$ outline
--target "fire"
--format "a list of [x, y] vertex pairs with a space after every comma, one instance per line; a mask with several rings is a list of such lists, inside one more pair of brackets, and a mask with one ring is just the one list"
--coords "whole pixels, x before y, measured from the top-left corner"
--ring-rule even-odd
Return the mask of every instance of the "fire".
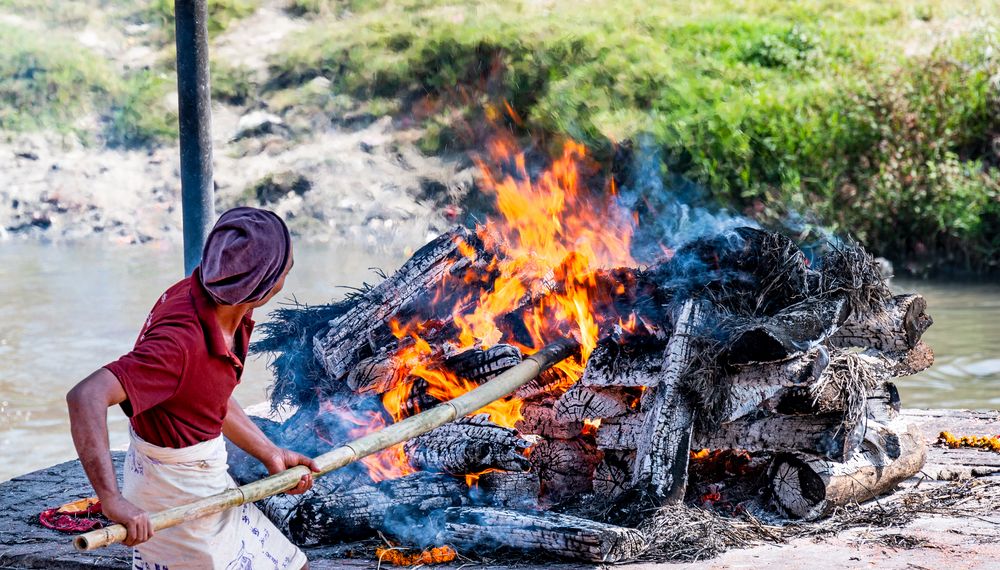
[[[634, 217], [615, 203], [616, 188], [610, 183], [605, 192], [593, 193], [586, 184], [594, 168], [583, 145], [570, 141], [548, 169], [532, 177], [526, 159], [509, 138], [499, 138], [490, 144], [488, 155], [477, 160], [485, 191], [494, 198], [500, 218], [487, 220], [476, 228], [476, 234], [488, 250], [497, 254], [483, 271], [467, 271], [459, 283], [451, 276], [440, 283], [433, 303], [452, 303], [450, 313], [457, 334], [443, 347], [432, 347], [424, 338], [429, 329], [427, 322], [391, 322], [393, 333], [401, 342], [395, 361], [402, 363], [389, 390], [382, 396], [382, 405], [394, 422], [420, 411], [412, 390], [419, 384], [433, 401], [449, 400], [477, 387], [476, 383], [456, 376], [441, 364], [447, 356], [472, 348], [488, 348], [502, 342], [514, 345], [526, 355], [559, 338], [572, 337], [581, 344], [581, 357], [564, 360], [548, 372], [546, 389], [557, 395], [565, 391], [582, 376], [588, 356], [595, 348], [602, 330], [615, 326], [632, 333], [637, 328], [636, 315], [617, 315], [613, 308], [613, 297], [624, 293], [623, 286], [611, 291], [602, 290], [597, 277], [599, 271], [636, 265], [630, 254]], [[521, 417], [521, 400], [510, 396], [479, 411], [501, 426], [513, 427]], [[382, 474], [400, 471], [406, 461], [401, 452], [390, 457], [380, 455], [377, 464], [368, 466]], [[472, 245], [462, 242], [456, 244], [462, 255], [475, 262], [481, 254]], [[520, 318], [516, 334], [506, 316]], [[474, 291], [456, 300], [455, 292]]]

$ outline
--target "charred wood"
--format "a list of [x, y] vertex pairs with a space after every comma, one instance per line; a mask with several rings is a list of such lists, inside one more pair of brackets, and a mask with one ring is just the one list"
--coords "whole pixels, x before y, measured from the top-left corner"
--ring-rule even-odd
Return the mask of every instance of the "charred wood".
[[550, 502], [559, 503], [591, 491], [594, 470], [601, 459], [601, 454], [595, 446], [583, 437], [566, 440], [555, 439], [543, 440], [532, 448], [529, 456], [533, 469], [538, 475], [541, 485], [542, 497]]
[[533, 472], [522, 472], [490, 471], [479, 475], [477, 482], [478, 489], [484, 494], [487, 503], [493, 506], [520, 509], [537, 509], [540, 492], [540, 482], [537, 474]]
[[[331, 379], [344, 378], [356, 363], [376, 353], [386, 342], [378, 342], [376, 331], [381, 328], [387, 333], [386, 323], [413, 302], [433, 292], [436, 285], [450, 275], [461, 275], [472, 265], [482, 262], [487, 255], [480, 253], [478, 238], [467, 229], [457, 227], [435, 239], [420, 249], [393, 275], [375, 287], [359, 295], [357, 302], [345, 313], [331, 321], [328, 328], [314, 337], [314, 354]], [[383, 334], [385, 340], [393, 338], [390, 334]]]
[[646, 492], [661, 504], [673, 503], [682, 501], [686, 490], [687, 470], [695, 413], [694, 405], [681, 382], [681, 376], [688, 368], [696, 355], [694, 339], [706, 316], [707, 304], [696, 300], [687, 300], [680, 306], [674, 319], [675, 326], [664, 353], [665, 364], [655, 389], [656, 393], [652, 408], [647, 413], [637, 448], [637, 457], [632, 483], [635, 488]]
[[846, 462], [840, 463], [804, 454], [786, 454], [776, 457], [769, 471], [774, 499], [778, 506], [790, 516], [812, 521], [829, 513], [835, 508], [850, 503], [868, 500], [891, 490], [902, 481], [918, 473], [925, 461], [926, 447], [918, 428], [893, 422], [886, 426], [871, 426], [875, 435], [866, 437], [866, 443]]
[[483, 414], [461, 419], [414, 438], [403, 445], [411, 466], [417, 469], [443, 472], [458, 475], [481, 472], [487, 469], [497, 469], [513, 471], [526, 471], [531, 465], [525, 454], [532, 443], [519, 437], [516, 430], [499, 426], [489, 421], [488, 416]]
[[579, 384], [591, 387], [618, 386], [654, 386], [663, 368], [663, 347], [647, 352], [629, 353], [615, 343], [602, 343], [597, 346], [590, 356], [584, 373]]
[[724, 380], [724, 385], [727, 392], [718, 415], [718, 420], [723, 423], [735, 420], [752, 413], [773, 411], [777, 408], [782, 398], [792, 389], [809, 386], [817, 382], [830, 362], [829, 352], [822, 346], [814, 348], [800, 356], [781, 362], [739, 367], [735, 372]]
[[446, 359], [444, 363], [446, 367], [458, 376], [479, 384], [483, 383], [498, 375], [505, 370], [519, 364], [523, 358], [519, 348], [506, 344], [499, 344], [486, 349], [474, 348], [462, 352]]
[[845, 296], [831, 298], [810, 299], [785, 308], [770, 316], [754, 318], [732, 318], [721, 326], [732, 335], [722, 359], [729, 364], [742, 364], [780, 361], [802, 353], [829, 337], [841, 327], [848, 315], [848, 306]]
[[301, 545], [314, 545], [345, 541], [369, 536], [376, 530], [382, 530], [392, 526], [395, 518], [402, 518], [404, 512], [414, 514], [468, 503], [467, 488], [464, 482], [446, 475], [427, 473], [416, 473], [402, 478], [386, 480], [376, 484], [360, 485], [347, 485], [342, 481], [320, 486], [326, 477], [318, 479], [313, 490], [301, 496], [281, 495], [268, 499], [263, 510], [282, 530], [286, 530], [294, 543]]
[[596, 432], [596, 443], [598, 448], [608, 450], [636, 450], [640, 438], [647, 413], [635, 413], [602, 421]]
[[477, 550], [505, 548], [575, 560], [612, 563], [633, 559], [646, 549], [646, 539], [638, 530], [601, 523], [573, 516], [548, 512], [531, 513], [482, 507], [452, 507], [432, 514], [430, 524], [438, 531], [434, 536], [435, 544], [452, 544], [457, 547]]
[[563, 421], [556, 418], [555, 411], [551, 402], [527, 402], [522, 405], [522, 419], [515, 424], [515, 428], [521, 433], [542, 436], [547, 438], [568, 439], [575, 437], [581, 434], [583, 427], [582, 421]]
[[633, 467], [635, 459], [635, 453], [631, 451], [619, 451], [605, 450], [603, 459], [595, 469], [593, 480], [594, 494], [599, 501], [612, 502], [630, 489]]
[[799, 416], [778, 415], [758, 417], [746, 417], [732, 422], [721, 424], [718, 429], [696, 433], [692, 444], [693, 448], [716, 449], [737, 449], [752, 452], [766, 451], [771, 452], [785, 452], [800, 451], [819, 455], [836, 460], [844, 460], [862, 440], [864, 429], [863, 423], [853, 424], [845, 423], [843, 414], [812, 414]]
[[638, 394], [631, 393], [625, 388], [614, 387], [600, 388], [584, 386], [576, 383], [554, 403], [555, 419], [563, 421], [577, 421], [588, 419], [617, 417], [628, 413], [638, 405]]
[[926, 313], [926, 301], [921, 295], [912, 294], [895, 296], [884, 305], [884, 310], [872, 314], [858, 315], [848, 320], [829, 340], [830, 346], [871, 348], [885, 352], [903, 352], [915, 347], [922, 335], [934, 321]]

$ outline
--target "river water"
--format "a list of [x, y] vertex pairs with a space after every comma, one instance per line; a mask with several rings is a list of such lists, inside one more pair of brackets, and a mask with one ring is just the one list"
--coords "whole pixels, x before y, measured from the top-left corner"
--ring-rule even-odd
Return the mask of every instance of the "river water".
[[[0, 481], [75, 457], [64, 399], [66, 392], [83, 377], [130, 349], [138, 330], [156, 297], [179, 278], [182, 272], [181, 251], [175, 246], [116, 247], [103, 244], [50, 245], [9, 242], [0, 244]], [[897, 291], [917, 291], [926, 295], [935, 324], [924, 337], [937, 353], [936, 365], [929, 370], [898, 382], [905, 405], [915, 407], [1000, 408], [1000, 293], [1000, 284], [974, 284], [896, 281]], [[378, 280], [371, 268], [392, 272], [406, 259], [407, 251], [379, 252], [342, 245], [304, 245], [296, 247], [296, 264], [279, 299], [256, 313], [258, 323], [266, 319], [267, 311], [294, 297], [299, 302], [320, 303], [343, 297], [347, 288]], [[250, 360], [235, 397], [245, 406], [265, 400], [269, 377], [263, 357]], [[112, 447], [127, 443], [127, 422], [116, 407], [109, 412]]]

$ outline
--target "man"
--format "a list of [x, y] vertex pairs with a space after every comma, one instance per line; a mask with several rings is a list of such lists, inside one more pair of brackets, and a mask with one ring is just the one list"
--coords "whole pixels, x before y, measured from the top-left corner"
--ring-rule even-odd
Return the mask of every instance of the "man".
[[[280, 291], [293, 264], [290, 237], [284, 222], [272, 212], [251, 208], [237, 208], [224, 213], [207, 238], [201, 265], [189, 276], [168, 289], [152, 309], [131, 352], [91, 374], [67, 394], [73, 440], [86, 473], [100, 499], [105, 516], [127, 527], [126, 545], [133, 546], [133, 569], [232, 568], [296, 569], [309, 567], [304, 554], [287, 540], [255, 506], [248, 505], [153, 533], [148, 514], [237, 486], [228, 473], [223, 435], [262, 462], [272, 474], [300, 464], [317, 470], [310, 458], [275, 446], [249, 419], [231, 394], [240, 380], [253, 326], [252, 310], [265, 304]], [[125, 464], [123, 489], [119, 492], [109, 450], [106, 409], [117, 403], [130, 418], [130, 445]], [[309, 474], [290, 493], [303, 493], [313, 485]]]

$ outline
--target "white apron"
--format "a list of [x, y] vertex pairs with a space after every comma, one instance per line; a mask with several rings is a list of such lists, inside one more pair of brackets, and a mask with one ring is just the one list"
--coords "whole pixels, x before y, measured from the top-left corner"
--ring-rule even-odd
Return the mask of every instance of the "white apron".
[[[133, 548], [133, 570], [139, 570], [252, 570], [299, 570], [306, 562], [306, 556], [295, 546], [251, 503], [169, 528], [157, 531], [151, 539]], [[238, 486], [227, 472], [227, 454], [223, 436], [181, 449], [163, 448], [144, 441], [130, 429], [131, 440], [124, 467], [123, 497], [151, 513], [218, 493]]]

